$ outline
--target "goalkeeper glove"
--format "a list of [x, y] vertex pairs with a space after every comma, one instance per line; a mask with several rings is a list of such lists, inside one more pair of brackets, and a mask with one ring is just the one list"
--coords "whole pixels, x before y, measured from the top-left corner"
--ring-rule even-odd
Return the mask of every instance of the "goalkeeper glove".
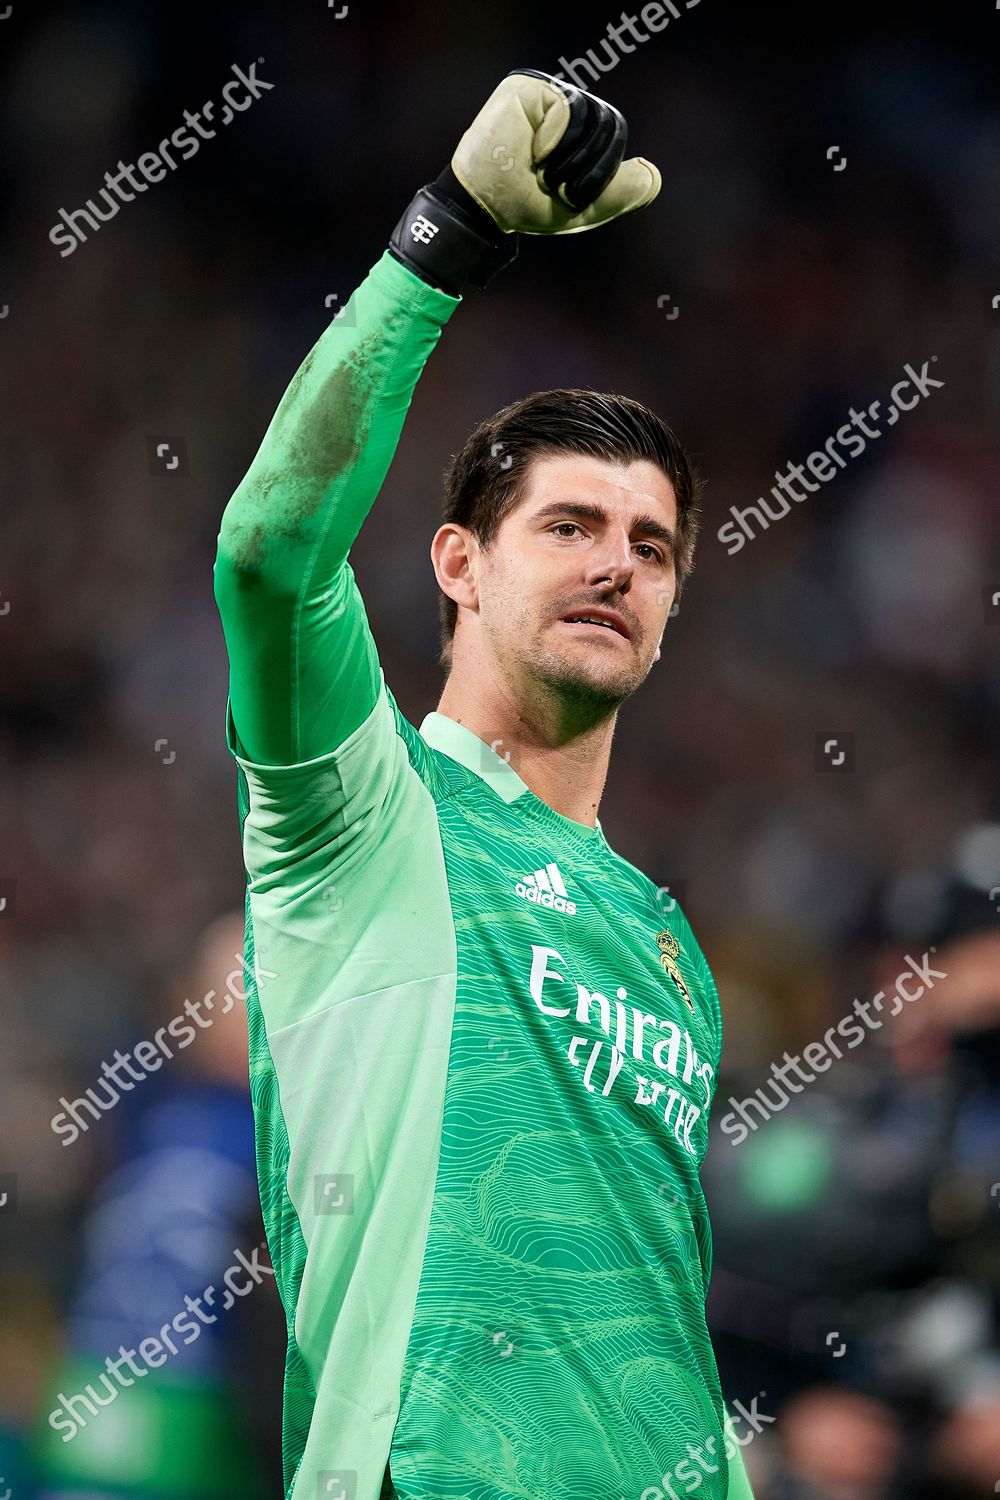
[[640, 157], [624, 160], [628, 125], [617, 108], [576, 86], [536, 70], [520, 69], [505, 76], [461, 139], [449, 166], [418, 192], [394, 230], [389, 250], [420, 277], [457, 296], [466, 282], [485, 288], [496, 272], [516, 258], [519, 234], [579, 233], [644, 206], [658, 194], [662, 180], [656, 166]]

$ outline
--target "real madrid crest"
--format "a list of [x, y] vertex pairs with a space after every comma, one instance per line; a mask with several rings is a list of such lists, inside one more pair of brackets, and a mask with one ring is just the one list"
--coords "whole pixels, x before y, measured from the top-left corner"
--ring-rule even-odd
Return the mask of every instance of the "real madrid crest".
[[695, 1007], [689, 991], [678, 966], [676, 960], [680, 952], [680, 946], [678, 941], [669, 930], [665, 928], [656, 934], [656, 940], [660, 955], [660, 961], [663, 968], [676, 985], [689, 1009], [694, 1013]]

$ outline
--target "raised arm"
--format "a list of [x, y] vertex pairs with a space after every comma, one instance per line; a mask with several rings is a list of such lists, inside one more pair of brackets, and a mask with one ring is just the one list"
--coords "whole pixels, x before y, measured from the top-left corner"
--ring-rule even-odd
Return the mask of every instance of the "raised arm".
[[370, 714], [379, 693], [378, 657], [347, 555], [389, 468], [417, 379], [466, 283], [483, 286], [517, 254], [518, 233], [570, 233], [596, 226], [648, 203], [660, 189], [658, 170], [640, 157], [623, 162], [627, 130], [618, 110], [573, 86], [532, 70], [518, 70], [504, 78], [462, 138], [450, 164], [417, 194], [397, 225], [388, 248], [304, 361], [283, 398], [250, 469], [223, 513], [215, 571], [215, 592], [231, 662], [229, 741], [232, 751], [262, 765], [286, 766], [316, 759], [336, 749]]
[[336, 748], [369, 715], [378, 694], [378, 658], [347, 555], [388, 471], [417, 380], [459, 298], [426, 283], [386, 251], [351, 297], [345, 316], [326, 329], [290, 383], [251, 467], [224, 511], [213, 578], [230, 659], [230, 705], [241, 752], [256, 763], [289, 764], [316, 758]]

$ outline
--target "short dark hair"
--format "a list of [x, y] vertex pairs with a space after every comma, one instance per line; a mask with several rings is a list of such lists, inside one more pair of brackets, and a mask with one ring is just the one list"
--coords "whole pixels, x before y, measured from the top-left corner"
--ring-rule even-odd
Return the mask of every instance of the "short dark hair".
[[[659, 466], [670, 479], [675, 492], [678, 516], [675, 564], [678, 597], [691, 570], [699, 523], [699, 500], [702, 484], [676, 435], [660, 418], [636, 399], [583, 388], [558, 388], [537, 392], [511, 404], [477, 426], [445, 471], [442, 523], [456, 523], [470, 530], [484, 550], [492, 543], [502, 522], [525, 493], [530, 467], [536, 458], [572, 454], [629, 462], [647, 460]], [[458, 605], [441, 591], [439, 599], [441, 666], [450, 671], [452, 646], [458, 615]]]

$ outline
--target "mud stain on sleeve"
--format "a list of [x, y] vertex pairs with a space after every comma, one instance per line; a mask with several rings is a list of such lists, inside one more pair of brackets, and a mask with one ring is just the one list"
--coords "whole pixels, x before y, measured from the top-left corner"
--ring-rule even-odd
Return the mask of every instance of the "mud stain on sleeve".
[[329, 496], [332, 483], [353, 469], [364, 449], [370, 428], [374, 388], [384, 372], [376, 367], [385, 330], [381, 328], [366, 336], [329, 374], [318, 389], [305, 394], [320, 347], [312, 349], [289, 387], [266, 445], [240, 489], [238, 502], [227, 517], [227, 555], [240, 587], [251, 587], [258, 581], [270, 550], [309, 541], [311, 526]]

